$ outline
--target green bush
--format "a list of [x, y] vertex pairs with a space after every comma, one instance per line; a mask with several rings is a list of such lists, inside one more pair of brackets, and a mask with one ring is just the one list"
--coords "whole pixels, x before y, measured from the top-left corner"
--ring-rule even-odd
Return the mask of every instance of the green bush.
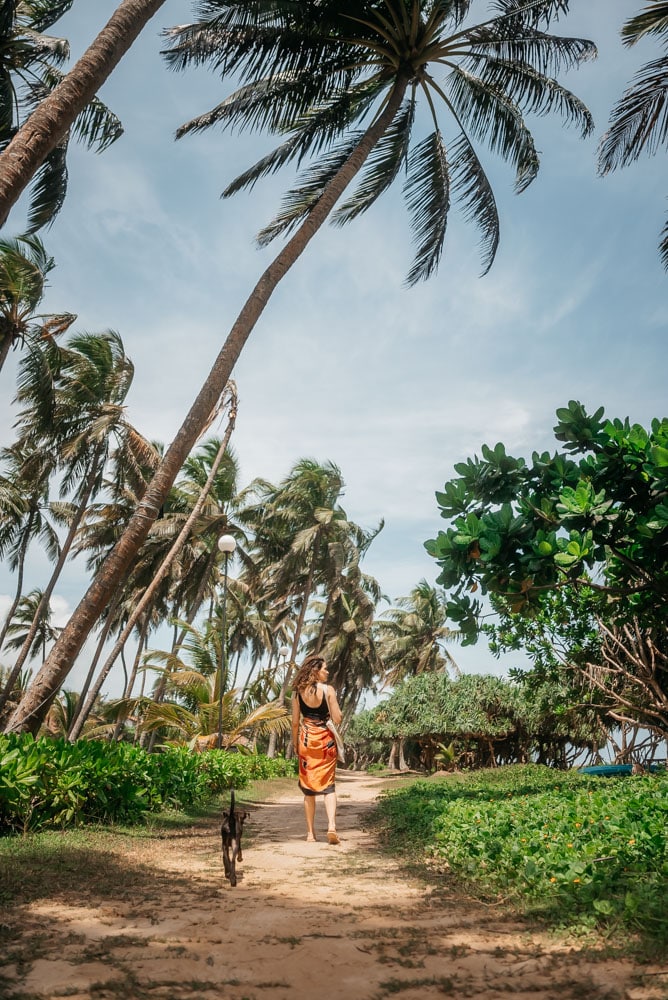
[[0, 735], [0, 833], [34, 830], [49, 827], [61, 827], [90, 822], [122, 822], [128, 824], [140, 822], [148, 813], [165, 808], [185, 810], [204, 805], [212, 796], [232, 787], [244, 789], [251, 780], [295, 774], [295, 762], [216, 750], [196, 755], [184, 747], [167, 747], [153, 754], [127, 744], [82, 741], [72, 744], [63, 739], [35, 738], [31, 736]]
[[409, 837], [463, 878], [475, 881], [482, 889], [526, 902], [564, 924], [586, 926], [611, 925], [639, 931], [659, 941], [668, 941], [668, 916], [665, 905], [668, 894], [668, 776], [664, 773], [644, 777], [600, 778], [529, 765], [501, 768], [451, 780], [417, 782], [408, 788], [386, 794], [380, 805], [380, 813], [395, 842], [408, 845]]

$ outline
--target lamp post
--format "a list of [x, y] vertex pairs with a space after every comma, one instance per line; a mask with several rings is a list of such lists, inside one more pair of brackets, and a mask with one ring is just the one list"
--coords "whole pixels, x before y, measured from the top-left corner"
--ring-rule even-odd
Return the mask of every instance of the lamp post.
[[278, 648], [279, 663], [279, 667], [282, 664], [284, 671], [284, 676], [286, 671], [286, 659], [290, 651], [290, 647], [284, 644]]
[[227, 671], [227, 632], [226, 615], [228, 572], [228, 563], [230, 554], [234, 552], [236, 545], [235, 538], [227, 533], [218, 538], [218, 547], [224, 556], [224, 586], [223, 591], [222, 614], [221, 658], [220, 667], [218, 721], [218, 736], [217, 743], [218, 749], [222, 749], [222, 717], [223, 695], [223, 681]]

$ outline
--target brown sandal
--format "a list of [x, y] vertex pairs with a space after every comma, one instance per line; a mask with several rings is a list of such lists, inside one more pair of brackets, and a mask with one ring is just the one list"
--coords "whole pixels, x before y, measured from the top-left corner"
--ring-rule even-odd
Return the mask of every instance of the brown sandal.
[[336, 845], [340, 844], [340, 840], [336, 832], [337, 831], [329, 830], [327, 833], [327, 840], [330, 845]]

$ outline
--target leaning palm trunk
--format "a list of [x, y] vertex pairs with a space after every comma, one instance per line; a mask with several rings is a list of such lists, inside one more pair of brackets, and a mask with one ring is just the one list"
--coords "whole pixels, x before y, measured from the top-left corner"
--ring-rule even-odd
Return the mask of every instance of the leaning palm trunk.
[[36, 731], [49, 706], [70, 670], [87, 636], [116, 588], [120, 586], [146, 537], [173, 482], [216, 405], [243, 348], [275, 289], [326, 220], [337, 201], [365, 163], [369, 155], [392, 122], [402, 102], [408, 83], [402, 79], [392, 92], [385, 108], [367, 130], [339, 172], [335, 175], [306, 219], [263, 274], [237, 318], [204, 384], [119, 541], [102, 566], [9, 722], [8, 731]]
[[76, 725], [80, 715], [86, 702], [87, 695], [110, 630], [112, 626], [114, 617], [120, 598], [120, 594], [117, 594], [109, 610], [106, 621], [101, 631], [92, 660], [79, 696], [79, 700], [74, 708], [67, 736], [71, 738], [71, 733]]
[[77, 117], [93, 98], [151, 18], [166, 0], [123, 0], [106, 25], [73, 68], [28, 118], [0, 156], [0, 226], [5, 223], [11, 210], [43, 162], [66, 134]]
[[[160, 585], [166, 576], [172, 563], [187, 541], [194, 523], [201, 513], [226, 450], [236, 421], [238, 403], [235, 383], [231, 380], [226, 387], [229, 394], [229, 416], [226, 431], [211, 468], [209, 475], [191, 512], [180, 532], [143, 595], [135, 607], [103, 666], [86, 705], [81, 713], [80, 722], [72, 729], [69, 738], [74, 742], [80, 734], [87, 715], [90, 711], [97, 696], [112, 667], [140, 617], [153, 603]], [[124, 697], [130, 698], [127, 689]], [[134, 684], [135, 669], [132, 679]]]

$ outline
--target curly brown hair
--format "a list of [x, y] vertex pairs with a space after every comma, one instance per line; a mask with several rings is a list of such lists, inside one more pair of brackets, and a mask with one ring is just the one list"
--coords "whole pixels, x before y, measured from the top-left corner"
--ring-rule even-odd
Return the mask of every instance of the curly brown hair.
[[294, 691], [302, 691], [311, 686], [315, 687], [317, 680], [317, 676], [326, 662], [322, 656], [312, 655], [306, 658], [294, 677], [292, 685]]

